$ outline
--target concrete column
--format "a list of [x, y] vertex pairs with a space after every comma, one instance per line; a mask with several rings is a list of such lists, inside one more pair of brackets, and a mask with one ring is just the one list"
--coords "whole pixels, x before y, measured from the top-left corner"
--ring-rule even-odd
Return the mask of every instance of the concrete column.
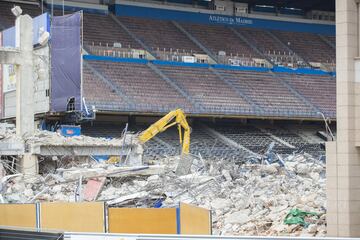
[[[28, 15], [22, 15], [16, 18], [16, 45], [20, 50], [20, 57], [16, 72], [17, 79], [16, 84], [16, 133], [20, 136], [32, 135], [34, 132], [34, 91], [33, 68], [33, 23], [32, 18]], [[21, 159], [20, 167], [22, 173], [29, 175], [33, 175], [38, 173], [38, 161], [37, 156], [27, 152]]]
[[26, 134], [33, 134], [34, 130], [34, 92], [33, 69], [33, 45], [32, 41], [33, 37], [33, 31], [32, 18], [28, 15], [20, 15], [16, 20], [16, 46], [20, 48], [20, 63], [17, 67], [16, 96], [16, 131], [18, 135], [22, 136]]
[[26, 153], [22, 156], [20, 164], [20, 170], [23, 174], [28, 175], [34, 175], [38, 174], [39, 169], [38, 168], [38, 160], [37, 156], [30, 153]]
[[359, 40], [358, 33], [359, 29], [357, 4], [355, 0], [336, 0], [336, 41], [337, 83], [337, 138], [336, 143], [327, 143], [327, 208], [328, 236], [355, 237], [360, 237], [360, 151], [359, 153], [360, 141], [360, 63], [356, 58], [359, 52]]

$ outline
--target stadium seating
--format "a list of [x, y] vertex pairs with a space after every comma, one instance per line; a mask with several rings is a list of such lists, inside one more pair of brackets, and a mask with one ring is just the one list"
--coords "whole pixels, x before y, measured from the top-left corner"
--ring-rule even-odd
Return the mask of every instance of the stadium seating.
[[[122, 90], [123, 94], [133, 102], [133, 106], [119, 106], [117, 110], [164, 112], [181, 106], [189, 113], [256, 115], [290, 117], [319, 117], [317, 112], [321, 111], [328, 116], [335, 117], [335, 82], [332, 77], [324, 75], [300, 75], [284, 73], [275, 74], [267, 72], [243, 71], [234, 70], [216, 69], [218, 76], [207, 68], [157, 65], [158, 69], [187, 95], [182, 94], [145, 64], [101, 61], [87, 61], [105, 77]], [[93, 93], [89, 92], [89, 101], [99, 102], [103, 96], [95, 96], [103, 91], [94, 91]], [[94, 84], [94, 79], [85, 67], [85, 81], [90, 81], [89, 85]], [[194, 106], [187, 97], [199, 105]], [[109, 87], [100, 82], [102, 88]], [[112, 93], [111, 98], [115, 98], [116, 93]], [[258, 106], [256, 110], [253, 105]]]
[[308, 153], [317, 158], [321, 155], [323, 155], [326, 153], [320, 148], [320, 144], [316, 143], [310, 143], [305, 139], [294, 132], [291, 131], [291, 130], [278, 127], [268, 127], [267, 126], [266, 131], [295, 147], [295, 149], [289, 149], [289, 154], [291, 150], [292, 151], [304, 152]]
[[305, 116], [313, 111], [310, 106], [309, 106], [296, 96], [277, 78], [270, 73], [262, 72], [258, 72], [226, 70], [219, 70], [219, 72], [235, 86], [243, 91], [251, 100], [262, 108], [265, 114], [296, 116], [297, 114]]
[[161, 20], [145, 19], [130, 17], [117, 17], [121, 22], [147, 45], [155, 51], [159, 48], [160, 51], [166, 50], [167, 51], [176, 51], [189, 53], [202, 53], [202, 50], [196, 45], [184, 34], [179, 30], [169, 21]]
[[281, 153], [288, 153], [288, 148], [279, 142], [276, 141], [269, 136], [265, 133], [261, 132], [260, 130], [255, 127], [248, 125], [239, 125], [239, 124], [232, 126], [228, 126], [221, 124], [223, 125], [216, 125], [215, 130], [221, 133], [228, 138], [240, 144], [255, 153], [261, 154], [265, 153], [266, 148], [273, 142], [275, 142], [275, 150]]
[[[312, 117], [317, 116], [317, 110], [328, 116], [335, 117], [335, 80], [329, 76], [314, 75], [276, 74], [268, 72], [245, 71], [217, 69], [220, 77], [207, 68], [201, 67], [183, 67], [171, 65], [157, 65], [164, 75], [180, 87], [184, 92], [177, 90], [145, 64], [95, 61], [88, 61], [91, 65], [123, 92], [128, 101], [95, 75], [90, 69], [84, 67], [84, 94], [88, 101], [105, 110], [130, 111], [165, 112], [173, 108], [182, 107], [189, 113], [237, 115], [255, 115], [289, 117]], [[275, 31], [268, 32], [260, 29], [239, 27], [230, 28], [218, 25], [205, 25], [180, 22], [181, 26], [212, 53], [217, 56], [220, 51], [225, 51], [227, 56], [237, 56], [251, 62], [255, 58], [262, 58], [249, 44], [255, 47], [261, 52], [271, 58], [278, 53], [288, 55], [288, 47], [300, 57], [309, 62], [318, 62], [330, 70], [334, 70], [335, 51], [331, 45], [335, 45], [335, 36], [320, 36], [315, 34]], [[176, 55], [198, 53], [205, 53], [193, 41], [170, 21], [154, 20], [131, 17], [116, 17], [119, 21], [129, 29], [132, 34], [123, 29], [111, 16], [84, 13], [84, 38], [85, 50], [92, 54], [118, 57], [133, 58], [131, 47], [139, 50], [143, 48], [134, 38], [140, 39], [155, 52], [158, 59], [173, 60], [164, 56], [161, 52], [172, 53]], [[12, 26], [15, 19], [10, 10], [14, 3], [0, 1], [0, 29]], [[41, 14], [41, 9], [38, 5], [19, 3], [24, 12], [34, 17]], [[281, 66], [295, 59], [285, 57], [275, 59]], [[190, 102], [189, 96], [199, 105], [195, 106]], [[122, 48], [114, 47], [114, 43], [121, 43]], [[55, 15], [63, 14], [60, 10], [56, 10]], [[249, 41], [242, 40], [241, 35]]]
[[[231, 140], [256, 153], [263, 154], [271, 143], [275, 143], [274, 152], [281, 154], [291, 154], [294, 152], [305, 152], [317, 158], [325, 153], [318, 143], [311, 143], [296, 133], [284, 128], [274, 125], [270, 127], [264, 127], [256, 125], [228, 124], [222, 122], [221, 124], [209, 125], [210, 129], [214, 130], [226, 138]], [[200, 155], [206, 159], [213, 158], [221, 160], [234, 160], [240, 161], [249, 156], [248, 152], [230, 145], [222, 140], [211, 135], [208, 130], [203, 124], [196, 122], [191, 125], [192, 129], [191, 138], [191, 146], [190, 148], [191, 154]], [[159, 134], [156, 137], [144, 144], [144, 156], [145, 160], [154, 160], [168, 156], [173, 156], [179, 154], [181, 150], [178, 133], [176, 128], [171, 128], [166, 131]], [[95, 122], [94, 124], [82, 124], [82, 132], [87, 135], [99, 137], [120, 137], [122, 131], [125, 126], [118, 124], [108, 124]], [[150, 125], [129, 125], [129, 132], [139, 132], [147, 128]], [[308, 127], [298, 125], [297, 132], [302, 133]], [[284, 141], [283, 143], [270, 136], [272, 135]], [[284, 142], [293, 145], [294, 149], [286, 145], [285, 146]], [[315, 137], [317, 127], [311, 131]], [[316, 142], [321, 142], [318, 138]]]
[[196, 38], [206, 47], [212, 51], [216, 55], [218, 55], [219, 51], [225, 51], [226, 55], [231, 56], [237, 56], [247, 58], [261, 58], [255, 51], [242, 40], [233, 32], [229, 28], [222, 26], [206, 25], [182, 23], [181, 25], [190, 33]]
[[175, 81], [190, 94], [193, 99], [198, 102], [207, 109], [207, 111], [215, 113], [250, 113], [251, 109], [250, 105], [240, 96], [238, 95], [236, 91], [229, 86], [214, 74], [206, 68], [180, 67], [162, 66], [159, 68], [168, 76]]
[[336, 111], [336, 83], [335, 78], [329, 76], [317, 75], [309, 75], [287, 74], [279, 74], [277, 75], [286, 80], [289, 84], [313, 104], [322, 112], [329, 117], [335, 117]]
[[296, 67], [301, 66], [300, 62], [300, 58], [295, 54], [290, 52], [290, 51], [284, 44], [277, 40], [272, 37], [270, 33], [266, 30], [262, 29], [250, 28], [235, 28], [238, 32], [242, 34], [250, 42], [273, 62], [277, 65]]
[[336, 46], [336, 37], [334, 36], [323, 36], [334, 46]]
[[108, 16], [93, 14], [84, 13], [84, 43], [88, 45], [97, 45], [108, 46], [113, 47], [114, 43], [121, 43], [123, 48], [130, 48], [141, 49], [140, 45], [119, 26], [117, 25], [115, 21]]
[[288, 49], [284, 47], [284, 45], [274, 39], [268, 34], [266, 30], [261, 29], [249, 28], [235, 28], [236, 30], [237, 31], [241, 33], [245, 37], [261, 51], [264, 53], [271, 52], [273, 52], [288, 53]]
[[114, 108], [120, 109], [126, 107], [124, 100], [100, 79], [96, 77], [92, 71], [84, 65], [83, 72], [83, 93], [85, 98], [90, 105], [95, 105], [99, 109], [106, 109], [110, 110]]
[[139, 110], [161, 112], [168, 111], [180, 107], [191, 112], [192, 107], [190, 103], [179, 93], [166, 82], [162, 79], [146, 65], [142, 64], [126, 63], [91, 61], [91, 65], [104, 75], [105, 77], [109, 79], [131, 99], [136, 107], [134, 110]]
[[317, 35], [315, 34], [300, 32], [291, 32], [277, 31], [273, 31], [273, 34], [277, 36], [283, 43], [288, 45], [293, 51], [302, 57], [308, 62], [323, 63], [330, 63], [334, 61], [335, 57], [335, 51], [325, 42]]

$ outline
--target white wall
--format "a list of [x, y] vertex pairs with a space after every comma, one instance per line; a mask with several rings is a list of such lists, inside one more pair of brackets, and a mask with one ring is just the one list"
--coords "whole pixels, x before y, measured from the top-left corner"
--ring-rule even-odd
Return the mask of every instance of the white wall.
[[[34, 50], [35, 57], [34, 58], [34, 69], [33, 73], [34, 85], [34, 109], [35, 113], [44, 113], [50, 111], [50, 98], [46, 95], [47, 89], [49, 92], [50, 84], [50, 73], [49, 50], [49, 46], [40, 49]], [[16, 113], [16, 90], [4, 93], [4, 118], [11, 118], [15, 117]], [[36, 60], [40, 55], [42, 60]]]

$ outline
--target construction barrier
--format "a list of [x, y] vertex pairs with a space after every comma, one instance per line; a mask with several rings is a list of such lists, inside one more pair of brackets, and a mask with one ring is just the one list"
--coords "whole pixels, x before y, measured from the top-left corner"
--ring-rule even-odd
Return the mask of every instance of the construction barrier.
[[0, 226], [24, 227], [29, 228], [36, 228], [37, 226], [37, 212], [36, 205], [34, 204], [0, 204]]
[[94, 202], [72, 203], [64, 203], [61, 202], [57, 203], [40, 203], [40, 223], [42, 229], [49, 229], [78, 232], [105, 232], [105, 204], [102, 202]]
[[178, 208], [159, 208], [161, 209], [153, 208], [109, 208], [109, 233], [127, 233], [150, 234], [199, 234], [206, 235], [211, 234], [211, 214], [209, 210], [181, 203]]
[[70, 232], [84, 232], [103, 233], [107, 232], [114, 233], [160, 234], [211, 234], [211, 215], [209, 210], [185, 204], [181, 204], [176, 208], [108, 208], [108, 214], [106, 214], [105, 202], [86, 202], [78, 203], [50, 202], [48, 203], [26, 204], [0, 204], [0, 226], [21, 227], [26, 227], [30, 229], [43, 229]]
[[154, 234], [177, 234], [176, 209], [174, 208], [109, 208], [108, 212], [109, 216], [109, 233], [131, 233]]
[[206, 209], [198, 207], [183, 203], [180, 203], [180, 230], [181, 234], [185, 234], [194, 235], [198, 234], [207, 235], [211, 235], [212, 232], [211, 215], [210, 211]]

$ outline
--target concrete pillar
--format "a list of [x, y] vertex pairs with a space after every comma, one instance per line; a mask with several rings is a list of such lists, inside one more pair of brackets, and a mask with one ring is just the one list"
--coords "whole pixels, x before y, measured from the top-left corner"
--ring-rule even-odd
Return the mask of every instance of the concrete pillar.
[[28, 175], [34, 175], [38, 174], [38, 160], [37, 156], [30, 153], [26, 153], [22, 156], [20, 164], [20, 170], [23, 174]]
[[337, 136], [336, 143], [332, 142], [327, 144], [327, 225], [329, 236], [353, 237], [360, 237], [360, 151], [359, 153], [360, 141], [360, 63], [356, 58], [359, 52], [359, 39], [358, 34], [359, 28], [357, 4], [355, 0], [336, 0], [336, 38], [337, 86]]
[[[17, 78], [16, 85], [16, 133], [20, 136], [32, 135], [34, 132], [34, 91], [33, 68], [33, 23], [32, 18], [28, 15], [22, 15], [16, 18], [16, 47], [20, 49], [20, 62], [17, 66], [16, 74]], [[38, 161], [37, 156], [27, 153], [21, 158], [20, 168], [22, 173], [29, 175], [33, 175], [38, 173]]]
[[16, 74], [17, 78], [16, 85], [16, 131], [18, 135], [22, 136], [26, 134], [33, 134], [34, 130], [34, 92], [33, 69], [33, 31], [32, 18], [28, 15], [20, 15], [16, 20], [16, 46], [20, 49], [21, 61], [19, 65], [17, 65], [17, 70]]

